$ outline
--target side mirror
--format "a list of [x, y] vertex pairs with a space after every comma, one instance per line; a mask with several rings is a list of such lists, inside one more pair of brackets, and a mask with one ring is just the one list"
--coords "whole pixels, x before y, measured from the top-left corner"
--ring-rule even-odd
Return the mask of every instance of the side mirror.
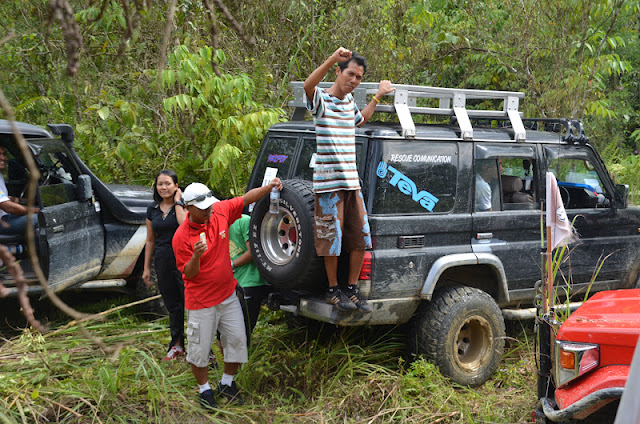
[[82, 174], [78, 176], [77, 191], [77, 196], [79, 201], [85, 201], [91, 199], [93, 194], [90, 175]]
[[615, 204], [616, 206], [621, 209], [627, 208], [628, 204], [629, 192], [629, 185], [625, 184], [615, 184], [616, 194]]

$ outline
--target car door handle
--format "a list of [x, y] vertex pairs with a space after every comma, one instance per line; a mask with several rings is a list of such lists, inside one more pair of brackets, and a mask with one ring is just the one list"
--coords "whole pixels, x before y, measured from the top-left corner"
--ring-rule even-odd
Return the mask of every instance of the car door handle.
[[54, 226], [52, 229], [53, 233], [57, 233], [64, 232], [64, 225], [57, 225], [59, 226]]
[[493, 234], [489, 232], [490, 233], [477, 233], [476, 238], [478, 240], [487, 240], [493, 238]]

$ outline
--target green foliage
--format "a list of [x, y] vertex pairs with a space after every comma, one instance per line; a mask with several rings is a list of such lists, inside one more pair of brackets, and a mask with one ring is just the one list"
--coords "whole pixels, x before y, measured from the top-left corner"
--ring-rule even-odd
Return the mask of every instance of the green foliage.
[[[512, 334], [503, 366], [492, 380], [476, 390], [452, 385], [432, 364], [421, 359], [409, 364], [402, 359], [406, 334], [398, 328], [357, 328], [339, 330], [327, 327], [321, 332], [286, 329], [283, 312], [263, 311], [253, 335], [249, 361], [238, 374], [238, 384], [242, 388], [246, 406], [234, 407], [225, 403], [211, 416], [196, 403], [197, 387], [188, 364], [182, 361], [160, 362], [170, 337], [167, 318], [146, 322], [126, 309], [117, 315], [112, 313], [104, 321], [85, 324], [87, 329], [110, 347], [120, 347], [116, 354], [107, 356], [82, 333], [76, 324], [62, 326], [43, 336], [27, 328], [0, 347], [0, 412], [11, 422], [99, 422], [108, 423], [223, 422], [233, 423], [256, 422], [274, 423], [359, 422], [393, 423], [398, 422], [446, 422], [450, 423], [519, 422], [528, 418], [535, 399], [535, 366], [528, 332], [522, 330]], [[221, 371], [210, 371], [210, 384], [217, 381]]]
[[609, 167], [609, 170], [615, 180], [624, 182], [630, 185], [629, 203], [637, 205], [640, 204], [640, 156], [636, 154], [632, 154], [624, 157], [616, 163], [612, 163]]
[[220, 72], [219, 67], [225, 62], [225, 53], [206, 46], [192, 54], [186, 46], [177, 46], [169, 57], [168, 66], [161, 74], [162, 85], [176, 94], [163, 100], [163, 109], [172, 120], [170, 126], [178, 127], [176, 132], [189, 148], [185, 153], [192, 159], [183, 165], [182, 171], [189, 174], [206, 176], [202, 181], [221, 191], [226, 187], [231, 187], [225, 194], [238, 195], [243, 193], [244, 184], [248, 179], [252, 163], [238, 161], [247, 153], [255, 154], [267, 129], [280, 120], [284, 112], [278, 108], [266, 108], [253, 100], [254, 83], [246, 74], [232, 75]]
[[[142, 11], [130, 4], [129, 17], [119, 1], [105, 3], [70, 0], [83, 34], [84, 47], [78, 74], [73, 80], [64, 74], [66, 54], [62, 30], [56, 25], [46, 27], [47, 1], [11, 1], [4, 5], [0, 23], [13, 34], [1, 47], [0, 76], [0, 86], [16, 109], [18, 118], [32, 123], [67, 122], [77, 127], [77, 150], [105, 181], [149, 182], [161, 167], [177, 168], [181, 181], [203, 180], [225, 195], [241, 193], [265, 127], [281, 118], [291, 94], [286, 87], [290, 80], [302, 80], [341, 44], [366, 56], [369, 66], [366, 80], [390, 79], [397, 83], [521, 91], [528, 94], [521, 106], [527, 116], [583, 118], [592, 143], [602, 152], [613, 143], [619, 150], [618, 156], [604, 158], [625, 168], [623, 158], [639, 148], [636, 130], [640, 128], [639, 43], [637, 20], [640, 4], [639, 0], [525, 0], [519, 1], [369, 0], [339, 3], [333, 0], [261, 2], [254, 0], [225, 3], [247, 36], [256, 38], [256, 46], [248, 46], [216, 11], [219, 51], [212, 50], [209, 14], [200, 1], [178, 1], [168, 52], [160, 52], [166, 20], [166, 4], [150, 2]], [[157, 70], [160, 56], [170, 56], [166, 69]], [[163, 83], [157, 85], [158, 72]]]

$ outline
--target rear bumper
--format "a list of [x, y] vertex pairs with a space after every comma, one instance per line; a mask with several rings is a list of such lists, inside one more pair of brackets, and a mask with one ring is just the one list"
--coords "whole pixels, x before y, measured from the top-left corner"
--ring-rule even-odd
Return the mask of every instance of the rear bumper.
[[365, 313], [358, 310], [350, 312], [342, 312], [332, 305], [326, 303], [323, 299], [313, 298], [301, 298], [298, 305], [297, 314], [309, 318], [330, 323], [341, 326], [382, 325], [398, 324], [405, 323], [409, 321], [420, 303], [420, 299], [416, 298], [384, 299], [368, 299], [367, 302], [372, 306], [373, 311], [369, 313]]

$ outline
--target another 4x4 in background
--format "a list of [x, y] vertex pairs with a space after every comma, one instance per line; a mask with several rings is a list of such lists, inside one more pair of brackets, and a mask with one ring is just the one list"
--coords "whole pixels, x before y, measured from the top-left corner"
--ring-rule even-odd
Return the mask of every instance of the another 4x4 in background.
[[[73, 147], [74, 136], [71, 126], [64, 124], [49, 125], [49, 131], [37, 126], [18, 122], [13, 125], [8, 121], [0, 119], [0, 144], [6, 149], [8, 160], [5, 181], [9, 194], [24, 204], [30, 174], [25, 160], [18, 147], [14, 133], [16, 128], [27, 141], [28, 151], [40, 174], [35, 196], [35, 206], [39, 207], [36, 243], [39, 263], [49, 287], [55, 291], [71, 289], [112, 289], [125, 290], [143, 298], [156, 293], [157, 289], [150, 289], [141, 281], [146, 237], [146, 208], [152, 201], [152, 191], [150, 187], [105, 184], [80, 160]], [[42, 293], [36, 273], [27, 257], [25, 236], [0, 235], [0, 243], [8, 247], [21, 262], [29, 293]], [[6, 269], [1, 269], [0, 276], [9, 296], [17, 295], [18, 289], [15, 281]], [[145, 306], [155, 311], [166, 311], [160, 299]]]
[[[268, 213], [268, 200], [258, 201], [252, 211], [250, 241], [257, 267], [277, 292], [271, 299], [271, 305], [296, 315], [344, 326], [410, 323], [409, 346], [413, 353], [423, 355], [454, 381], [463, 385], [478, 386], [491, 377], [500, 363], [505, 337], [504, 317], [534, 317], [535, 283], [540, 279], [541, 223], [547, 171], [555, 173], [569, 218], [574, 220], [580, 240], [571, 245], [570, 263], [571, 287], [559, 280], [559, 293], [566, 291], [580, 301], [589, 285], [591, 292], [637, 286], [640, 250], [640, 209], [627, 207], [628, 186], [614, 184], [597, 152], [590, 146], [579, 121], [563, 119], [523, 119], [518, 107], [524, 93], [453, 89], [397, 85], [391, 104], [379, 104], [375, 111], [390, 113], [397, 123], [369, 122], [355, 133], [359, 174], [370, 221], [373, 249], [367, 252], [359, 283], [374, 312], [342, 312], [322, 300], [327, 284], [322, 258], [316, 257], [314, 244], [312, 176], [316, 149], [314, 122], [304, 119], [306, 100], [301, 83], [294, 83], [293, 121], [272, 126], [264, 140], [247, 188], [255, 188], [275, 175], [285, 181], [278, 214]], [[476, 207], [476, 181], [482, 172], [492, 190], [491, 209], [482, 211]], [[378, 85], [363, 82], [353, 94], [361, 108]], [[339, 282], [345, 284], [348, 257], [340, 257]], [[610, 254], [594, 281], [590, 284], [598, 260]], [[414, 124], [439, 118], [447, 119], [444, 124]], [[569, 263], [562, 270], [569, 276]]]

